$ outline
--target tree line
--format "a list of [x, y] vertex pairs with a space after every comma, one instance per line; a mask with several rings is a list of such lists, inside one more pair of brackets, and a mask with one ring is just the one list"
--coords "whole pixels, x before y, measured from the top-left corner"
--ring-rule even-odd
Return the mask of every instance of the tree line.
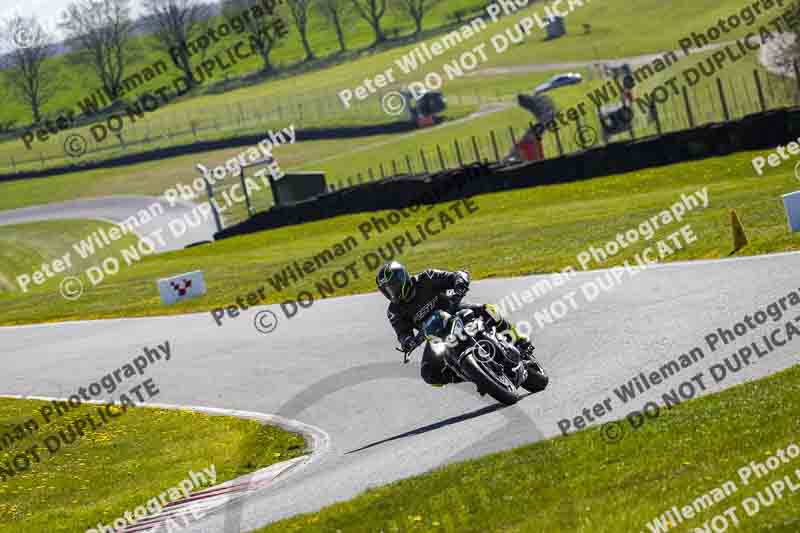
[[[89, 66], [110, 101], [118, 101], [122, 96], [126, 70], [138, 52], [133, 42], [136, 26], [131, 14], [131, 0], [74, 0], [60, 16], [57, 25], [67, 38], [64, 42], [73, 54], [71, 60]], [[0, 23], [0, 39], [11, 51], [0, 58], [0, 65], [6, 72], [6, 81], [13, 95], [30, 110], [34, 124], [40, 124], [44, 118], [43, 107], [52, 99], [59, 85], [54, 69], [46, 61], [56, 54], [57, 46], [54, 32], [46, 30], [36, 17], [13, 16]], [[441, 0], [393, 0], [390, 7], [387, 0], [284, 0], [286, 13], [295, 28], [304, 53], [304, 63], [316, 59], [309, 37], [310, 16], [315, 9], [334, 30], [340, 53], [348, 49], [345, 30], [358, 20], [365, 21], [371, 29], [374, 37], [371, 48], [388, 41], [384, 24], [385, 17], [390, 10], [413, 22], [416, 37], [422, 32], [424, 19]], [[213, 23], [214, 5], [198, 0], [144, 0], [142, 24], [155, 38], [159, 48], [169, 53], [173, 64], [193, 86], [199, 85], [193, 72], [196, 65], [204, 56], [194, 57], [188, 52], [190, 43], [208, 32]], [[281, 45], [281, 37], [272, 17], [244, 17], [242, 32], [262, 61], [261, 72], [267, 74], [275, 72], [271, 54]], [[220, 0], [219, 8], [224, 18], [233, 17], [248, 10], [263, 9], [264, 4], [276, 4], [275, 0]], [[0, 119], [0, 131], [12, 128], [13, 121], [3, 124]]]

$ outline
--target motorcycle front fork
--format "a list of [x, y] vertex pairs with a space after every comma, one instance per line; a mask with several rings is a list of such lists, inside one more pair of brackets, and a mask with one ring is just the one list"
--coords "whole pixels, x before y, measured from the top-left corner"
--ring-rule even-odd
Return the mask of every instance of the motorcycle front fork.
[[[527, 379], [528, 371], [525, 358], [519, 353], [519, 360], [515, 362], [511, 360], [503, 354], [506, 361], [502, 364], [504, 370], [508, 369], [507, 373], [509, 378], [513, 380], [518, 388]], [[469, 377], [462, 372], [458, 363], [448, 360], [451, 358], [445, 357], [445, 364], [456, 374], [466, 381], [471, 381]], [[474, 344], [477, 350], [479, 344], [473, 339], [470, 339]], [[517, 350], [512, 344], [509, 348]], [[466, 348], [459, 353], [463, 354], [467, 348]]]

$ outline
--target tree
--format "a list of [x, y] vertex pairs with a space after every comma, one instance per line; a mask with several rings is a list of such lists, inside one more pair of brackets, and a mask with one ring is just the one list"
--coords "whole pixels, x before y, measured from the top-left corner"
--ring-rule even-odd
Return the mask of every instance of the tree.
[[176, 67], [183, 72], [189, 88], [194, 87], [199, 84], [192, 70], [191, 52], [189, 45], [192, 36], [200, 32], [204, 22], [208, 19], [210, 12], [207, 5], [201, 4], [199, 0], [144, 0], [143, 4], [146, 11], [155, 24], [155, 35], [162, 45], [166, 47]]
[[45, 61], [54, 54], [53, 36], [46, 32], [34, 17], [15, 16], [3, 22], [3, 38], [12, 50], [2, 59], [7, 72], [7, 79], [13, 92], [30, 108], [34, 123], [42, 122], [42, 107], [54, 94], [56, 78], [53, 71], [45, 67]]
[[312, 0], [287, 0], [292, 16], [296, 24], [306, 56], [304, 61], [309, 61], [315, 59], [315, 55], [311, 49], [308, 37], [308, 18], [309, 10]]
[[326, 19], [333, 25], [336, 32], [341, 52], [346, 51], [346, 46], [343, 27], [345, 20], [350, 13], [349, 6], [349, 0], [317, 0], [319, 8]]
[[[762, 51], [767, 53], [762, 54], [762, 61], [769, 70], [776, 72], [784, 76], [791, 77], [798, 75], [796, 68], [800, 71], [800, 30], [795, 26], [788, 26], [785, 32], [781, 33], [776, 39], [768, 43], [762, 47]], [[800, 14], [800, 5], [794, 4], [790, 7], [792, 18], [797, 18]], [[800, 99], [800, 90], [796, 90], [796, 98]]]
[[436, 4], [440, 3], [440, 0], [397, 0], [397, 8], [404, 14], [408, 15], [415, 22], [415, 35], [421, 34], [423, 19]]
[[[248, 17], [243, 17], [243, 25], [253, 47], [258, 52], [262, 59], [264, 65], [262, 69], [263, 73], [271, 73], [275, 71], [274, 67], [271, 62], [270, 56], [273, 50], [277, 48], [282, 39], [282, 36], [275, 22], [277, 18], [258, 20]], [[259, 0], [225, 0], [223, 7], [224, 12], [232, 14], [243, 12], [259, 2]]]
[[70, 40], [87, 56], [109, 99], [113, 101], [123, 94], [123, 79], [128, 48], [133, 26], [130, 16], [129, 0], [77, 0], [68, 6], [66, 19], [60, 26], [65, 29]]
[[375, 46], [386, 41], [386, 37], [381, 26], [381, 21], [386, 12], [387, 0], [351, 0], [353, 6], [360, 17], [367, 21], [373, 30], [375, 36], [375, 40], [371, 46]]

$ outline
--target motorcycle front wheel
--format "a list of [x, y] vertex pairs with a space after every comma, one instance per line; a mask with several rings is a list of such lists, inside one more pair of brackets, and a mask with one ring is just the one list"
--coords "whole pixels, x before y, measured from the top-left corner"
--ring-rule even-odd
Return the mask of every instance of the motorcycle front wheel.
[[528, 378], [520, 385], [525, 389], [532, 393], [542, 392], [547, 386], [549, 382], [549, 378], [542, 367], [535, 358], [531, 357], [531, 360], [527, 362]]
[[497, 376], [493, 370], [485, 363], [480, 362], [475, 358], [473, 354], [468, 354], [461, 360], [461, 368], [478, 388], [478, 390], [486, 393], [493, 397], [497, 401], [506, 405], [512, 405], [518, 402], [519, 399], [514, 386], [506, 376]]

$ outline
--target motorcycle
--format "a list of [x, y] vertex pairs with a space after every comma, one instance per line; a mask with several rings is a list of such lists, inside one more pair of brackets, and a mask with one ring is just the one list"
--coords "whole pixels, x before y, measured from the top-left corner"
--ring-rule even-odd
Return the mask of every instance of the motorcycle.
[[[488, 394], [503, 404], [514, 405], [519, 399], [517, 390], [521, 387], [534, 394], [546, 389], [549, 379], [540, 363], [532, 356], [523, 356], [510, 340], [493, 326], [489, 328], [483, 318], [470, 309], [459, 310], [453, 314], [438, 309], [431, 312], [424, 320], [412, 346], [407, 350], [395, 348], [404, 354], [404, 364], [409, 363], [411, 353], [422, 344], [435, 355], [442, 358], [448, 368], [462, 379], [474, 383], [481, 395]], [[447, 292], [451, 297], [452, 291]]]

